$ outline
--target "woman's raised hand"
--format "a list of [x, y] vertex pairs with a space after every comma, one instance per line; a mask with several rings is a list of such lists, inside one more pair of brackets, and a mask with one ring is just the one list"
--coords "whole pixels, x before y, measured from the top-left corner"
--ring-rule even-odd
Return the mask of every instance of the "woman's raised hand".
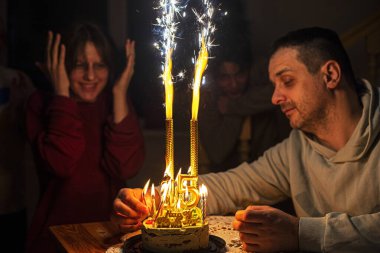
[[54, 88], [55, 94], [63, 96], [69, 97], [69, 90], [70, 84], [65, 66], [65, 54], [66, 48], [61, 42], [61, 35], [57, 34], [54, 36], [53, 32], [49, 31], [48, 34], [48, 41], [46, 51], [46, 65], [49, 76]]
[[127, 92], [134, 72], [135, 56], [135, 42], [128, 39], [125, 44], [125, 48], [127, 63], [120, 77], [116, 82], [113, 88], [114, 102], [114, 122], [117, 123], [121, 122], [124, 118], [128, 115], [129, 111], [127, 100]]
[[114, 86], [114, 91], [117, 90], [117, 92], [121, 93], [125, 96], [128, 89], [134, 72], [135, 56], [135, 41], [128, 39], [127, 38], [125, 45], [125, 51], [126, 55], [127, 63], [120, 77], [116, 82]]

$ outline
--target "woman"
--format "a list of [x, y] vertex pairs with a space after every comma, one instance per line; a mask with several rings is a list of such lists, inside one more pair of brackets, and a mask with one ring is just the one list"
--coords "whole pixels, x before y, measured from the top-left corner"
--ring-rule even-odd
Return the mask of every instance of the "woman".
[[108, 90], [113, 72], [111, 47], [106, 37], [97, 26], [90, 24], [82, 24], [75, 29], [68, 42], [67, 53], [65, 45], [61, 44], [61, 35], [49, 32], [48, 37], [46, 66], [53, 86], [54, 94], [47, 94], [38, 92], [31, 96], [28, 107], [27, 120], [28, 138], [32, 142], [40, 184], [40, 199], [29, 231], [27, 252], [54, 252], [55, 246], [47, 228], [52, 225], [108, 220], [115, 195], [125, 182], [136, 174], [142, 165], [144, 156], [143, 139], [133, 107], [126, 94], [133, 74], [135, 56], [134, 41], [127, 40], [125, 45], [127, 64], [117, 81]]

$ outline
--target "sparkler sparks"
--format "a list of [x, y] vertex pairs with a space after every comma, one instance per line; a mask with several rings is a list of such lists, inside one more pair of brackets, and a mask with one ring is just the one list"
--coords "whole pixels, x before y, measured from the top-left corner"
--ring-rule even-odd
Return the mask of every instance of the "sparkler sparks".
[[176, 46], [176, 41], [175, 43], [178, 22], [177, 19], [181, 16], [180, 13], [185, 7], [184, 5], [180, 5], [180, 2], [176, 0], [160, 0], [157, 8], [161, 15], [156, 19], [157, 25], [162, 32], [160, 34], [162, 39], [154, 45], [161, 51], [161, 55], [164, 56], [164, 61], [162, 67], [163, 72], [162, 74], [162, 78], [165, 88], [165, 99], [166, 121], [166, 165], [171, 167], [169, 174], [173, 179], [174, 175], [174, 148], [173, 125], [173, 113], [172, 109], [173, 105], [173, 99], [174, 93], [172, 71], [172, 55]]
[[215, 30], [215, 26], [213, 25], [212, 20], [214, 9], [212, 5], [210, 0], [202, 0], [202, 12], [197, 12], [194, 8], [193, 11], [198, 21], [199, 31], [198, 35], [199, 41], [199, 51], [197, 59], [195, 61], [195, 67], [193, 85], [192, 112], [192, 117], [190, 123], [190, 165], [192, 169], [191, 175], [198, 176], [198, 152], [199, 148], [198, 133], [198, 113], [200, 97], [200, 89], [201, 83], [203, 79], [203, 73], [207, 66], [209, 54], [208, 51], [212, 44], [211, 41], [211, 36]]
[[164, 61], [162, 64], [162, 69], [163, 71], [162, 78], [165, 86], [169, 85], [168, 81], [172, 79], [171, 72], [171, 68], [172, 54], [176, 47], [177, 31], [180, 17], [186, 16], [186, 12], [184, 12], [186, 5], [177, 0], [160, 0], [158, 6], [154, 9], [157, 9], [159, 16], [156, 20], [157, 23], [155, 25], [158, 27], [159, 41], [154, 43], [154, 46], [160, 51], [160, 55], [164, 57]]
[[202, 0], [202, 12], [199, 12], [193, 9], [193, 13], [195, 14], [199, 27], [198, 40], [199, 46], [199, 50], [198, 57], [195, 61], [195, 69], [193, 85], [193, 93], [192, 116], [192, 120], [197, 120], [198, 115], [199, 101], [199, 91], [202, 80], [203, 73], [207, 66], [208, 58], [209, 57], [208, 52], [211, 46], [213, 46], [211, 36], [215, 32], [216, 28], [212, 21], [213, 16], [214, 12], [214, 8], [210, 0]]
[[[174, 181], [174, 153], [173, 122], [173, 110], [172, 112], [174, 91], [173, 82], [184, 77], [185, 72], [181, 71], [174, 79], [172, 74], [173, 58], [177, 46], [176, 39], [178, 39], [177, 30], [180, 18], [186, 16], [185, 10], [188, 0], [159, 0], [159, 4], [156, 8], [159, 12], [159, 18], [156, 19], [160, 37], [160, 40], [153, 44], [160, 52], [163, 59], [162, 66], [162, 78], [165, 89], [166, 125], [166, 164], [167, 168], [165, 172], [163, 181], [161, 183], [161, 196], [159, 205], [156, 213], [153, 219], [153, 223], [157, 222], [159, 226], [166, 224], [163, 220], [166, 216], [174, 211], [180, 212], [184, 206], [185, 211], [194, 210], [200, 210], [197, 206], [199, 201], [198, 180], [198, 124], [197, 120], [200, 97], [200, 87], [204, 80], [203, 74], [207, 67], [209, 56], [209, 50], [213, 46], [211, 38], [216, 29], [212, 22], [214, 12], [214, 8], [211, 3], [212, 0], [198, 0], [201, 4], [197, 5], [197, 8], [192, 8], [196, 24], [197, 32], [190, 30], [193, 38], [198, 39], [198, 43], [196, 46], [198, 52], [197, 57], [193, 57], [194, 71], [194, 78], [192, 82], [193, 93], [192, 112], [192, 116], [190, 128], [191, 149], [190, 160], [190, 170], [187, 175], [179, 173]], [[188, 220], [186, 224], [193, 224], [193, 221]], [[168, 212], [161, 217], [161, 212]], [[155, 195], [152, 191], [151, 196]]]

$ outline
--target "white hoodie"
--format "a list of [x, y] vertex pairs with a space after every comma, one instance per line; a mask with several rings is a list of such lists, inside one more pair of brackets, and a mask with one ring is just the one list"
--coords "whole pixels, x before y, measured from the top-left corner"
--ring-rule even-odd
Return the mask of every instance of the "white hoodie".
[[250, 204], [263, 204], [272, 205], [291, 196], [297, 214], [300, 218], [299, 229], [300, 251], [327, 252], [380, 252], [380, 120], [379, 89], [371, 86], [367, 81], [363, 80], [367, 90], [361, 98], [363, 106], [362, 116], [355, 130], [347, 143], [343, 148], [336, 152], [311, 139], [301, 131], [293, 130], [288, 139], [268, 150], [256, 161], [250, 164], [244, 163], [235, 168], [225, 172], [200, 176], [200, 183], [205, 183], [209, 190], [208, 204], [209, 214], [223, 214], [233, 212]]

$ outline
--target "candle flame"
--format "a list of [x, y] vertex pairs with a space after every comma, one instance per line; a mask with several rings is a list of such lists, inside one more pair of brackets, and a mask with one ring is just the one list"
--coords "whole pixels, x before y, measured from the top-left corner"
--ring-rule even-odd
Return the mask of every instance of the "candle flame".
[[175, 181], [178, 182], [179, 176], [181, 173], [182, 168], [180, 168], [177, 174]]
[[174, 175], [172, 175], [171, 165], [171, 161], [166, 168], [164, 174], [164, 178], [167, 177], [171, 178], [170, 179], [174, 177]]
[[155, 190], [154, 183], [152, 183], [151, 190], [151, 197], [154, 198], [155, 196]]
[[168, 183], [164, 183], [161, 187], [161, 193], [162, 191], [161, 197], [161, 201], [164, 201], [165, 200], [169, 189], [169, 185]]
[[200, 188], [200, 195], [204, 197], [207, 197], [208, 196], [208, 192], [207, 188], [203, 183]]
[[149, 186], [150, 180], [151, 179], [149, 179], [144, 186], [143, 190], [144, 196], [146, 194]]

